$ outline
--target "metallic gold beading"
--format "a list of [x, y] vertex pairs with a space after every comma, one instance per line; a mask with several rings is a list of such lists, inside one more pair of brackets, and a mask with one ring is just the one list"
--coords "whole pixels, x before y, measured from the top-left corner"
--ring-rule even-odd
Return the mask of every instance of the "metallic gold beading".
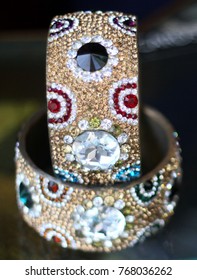
[[133, 245], [164, 225], [173, 213], [177, 197], [174, 193], [176, 185], [175, 181], [179, 180], [181, 176], [179, 146], [176, 133], [166, 119], [159, 113], [151, 109], [145, 109], [145, 116], [158, 126], [159, 126], [165, 135], [168, 147], [164, 157], [152, 170], [135, 181], [126, 185], [116, 185], [108, 187], [88, 187], [80, 184], [64, 183], [37, 167], [26, 150], [27, 135], [31, 130], [33, 125], [39, 121], [39, 116], [27, 123], [19, 135], [19, 141], [16, 147], [16, 187], [18, 204], [25, 221], [43, 237], [65, 247], [87, 251], [102, 251], [109, 252], [115, 250], [119, 250]]

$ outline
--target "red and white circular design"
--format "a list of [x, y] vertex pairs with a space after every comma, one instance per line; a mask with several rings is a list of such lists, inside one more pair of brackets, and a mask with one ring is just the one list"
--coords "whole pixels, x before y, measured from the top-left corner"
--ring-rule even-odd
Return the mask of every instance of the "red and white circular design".
[[47, 97], [48, 119], [48, 126], [52, 128], [56, 128], [60, 129], [64, 127], [73, 122], [76, 116], [76, 100], [73, 93], [66, 87], [63, 86], [58, 84], [53, 83], [47, 90]]
[[45, 237], [48, 241], [53, 241], [53, 242], [58, 244], [64, 248], [69, 247], [76, 249], [76, 243], [74, 239], [65, 229], [53, 224], [47, 223], [43, 223], [40, 228], [40, 232], [41, 236]]
[[61, 208], [65, 206], [67, 202], [71, 199], [72, 191], [73, 193], [73, 189], [74, 188], [65, 186], [64, 184], [58, 183], [56, 181], [50, 180], [47, 178], [40, 177], [38, 180], [38, 189], [40, 193], [40, 198], [46, 203], [52, 206]]
[[138, 102], [139, 104], [138, 98], [137, 81], [137, 77], [132, 78], [134, 79], [124, 79], [118, 82], [113, 84], [113, 86], [109, 91], [109, 105], [113, 114], [117, 116], [117, 118], [124, 122], [135, 125], [138, 123]]

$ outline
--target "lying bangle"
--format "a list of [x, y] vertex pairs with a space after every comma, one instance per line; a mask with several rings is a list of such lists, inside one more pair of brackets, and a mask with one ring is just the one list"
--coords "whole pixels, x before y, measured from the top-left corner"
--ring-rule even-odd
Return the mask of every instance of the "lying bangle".
[[[144, 167], [143, 175], [134, 182], [117, 184], [106, 187], [100, 186], [90, 187], [68, 182], [64, 183], [51, 175], [49, 153], [47, 146], [47, 136], [45, 125], [45, 116], [43, 112], [38, 114], [25, 125], [19, 135], [19, 141], [16, 146], [16, 187], [18, 204], [25, 221], [41, 235], [48, 240], [54, 241], [63, 247], [88, 251], [103, 251], [108, 252], [125, 248], [131, 246], [162, 227], [173, 213], [177, 200], [177, 182], [181, 179], [180, 158], [180, 150], [176, 134], [167, 120], [159, 112], [146, 108], [142, 117], [143, 132], [147, 135], [142, 138], [142, 157], [145, 150], [144, 161], [148, 165]], [[161, 155], [157, 158], [153, 153], [150, 144]]]
[[67, 181], [86, 184], [109, 184], [109, 183], [130, 181], [139, 177], [141, 169], [139, 129], [139, 107], [138, 84], [138, 57], [136, 16], [113, 12], [103, 13], [79, 12], [62, 16], [57, 16], [52, 20], [49, 32], [47, 54], [47, 93], [49, 138], [51, 149], [51, 156], [53, 168], [55, 175], [65, 182]]

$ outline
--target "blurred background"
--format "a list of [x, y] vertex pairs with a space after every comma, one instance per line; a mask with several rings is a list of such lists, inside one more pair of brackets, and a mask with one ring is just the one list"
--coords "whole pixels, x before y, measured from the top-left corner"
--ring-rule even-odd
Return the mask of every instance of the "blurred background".
[[[196, 111], [197, 105], [196, 79], [197, 67], [197, 5], [196, 1], [187, 0], [183, 1], [167, 0], [140, 1], [136, 0], [114, 1], [87, 1], [71, 0], [54, 2], [50, 4], [36, 0], [24, 1], [4, 1], [1, 8], [0, 27], [0, 186], [1, 190], [0, 201], [0, 259], [197, 259], [197, 191], [195, 178], [197, 153], [196, 147], [197, 139]], [[14, 167], [14, 147], [18, 131], [22, 123], [34, 112], [45, 105], [45, 63], [47, 34], [49, 25], [53, 16], [80, 10], [116, 10], [136, 14], [139, 20], [140, 75], [141, 83], [141, 94], [142, 102], [155, 107], [168, 117], [179, 133], [183, 150], [183, 166], [184, 174], [180, 200], [175, 214], [168, 225], [160, 233], [134, 248], [111, 254], [91, 254], [62, 249], [56, 246], [49, 244], [41, 238], [23, 222], [16, 207], [14, 183], [15, 172]]]

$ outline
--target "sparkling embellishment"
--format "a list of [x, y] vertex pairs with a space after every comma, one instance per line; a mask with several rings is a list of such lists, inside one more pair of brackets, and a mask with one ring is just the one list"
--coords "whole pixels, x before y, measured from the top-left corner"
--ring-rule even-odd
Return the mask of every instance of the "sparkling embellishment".
[[125, 161], [129, 158], [129, 154], [125, 153], [121, 153], [120, 156], [120, 160]]
[[136, 27], [136, 21], [135, 21], [131, 19], [128, 19], [123, 22], [123, 23], [125, 26], [132, 27]]
[[48, 109], [53, 113], [58, 113], [59, 112], [61, 107], [60, 102], [56, 99], [50, 99], [48, 103]]
[[41, 206], [38, 192], [34, 186], [30, 184], [30, 182], [24, 174], [20, 173], [18, 173], [16, 179], [18, 204], [20, 208], [23, 212], [23, 214], [27, 214], [31, 217], [35, 218], [40, 216], [42, 210], [42, 206]]
[[103, 203], [103, 199], [100, 197], [95, 197], [93, 200], [93, 202], [94, 206], [98, 207], [102, 205]]
[[32, 196], [30, 192], [28, 187], [22, 182], [21, 181], [19, 188], [19, 194], [21, 203], [27, 207], [27, 208], [31, 209], [33, 207], [33, 203]]
[[135, 36], [137, 31], [136, 24], [136, 17], [134, 16], [130, 16], [130, 17], [126, 15], [117, 17], [113, 15], [112, 14], [109, 18], [109, 22], [111, 25], [113, 27], [122, 31], [122, 32], [127, 34], [131, 36]]
[[106, 49], [101, 44], [97, 43], [88, 43], [84, 45], [78, 50], [76, 59], [79, 67], [86, 71], [94, 72], [103, 68], [106, 64], [108, 59], [108, 55]]
[[72, 92], [67, 88], [62, 86], [63, 85], [53, 83], [50, 88], [49, 86], [47, 91], [48, 109], [48, 126], [52, 128], [60, 129], [64, 127], [73, 122], [76, 116], [76, 100]]
[[99, 118], [97, 117], [93, 117], [90, 121], [89, 123], [92, 128], [98, 128], [100, 126], [101, 122]]
[[126, 95], [124, 98], [124, 105], [128, 108], [135, 108], [137, 106], [138, 102], [138, 100], [136, 96], [132, 94], [128, 94], [130, 95]]
[[56, 18], [51, 22], [51, 26], [50, 27], [48, 41], [51, 42], [54, 40], [58, 39], [60, 37], [64, 36], [64, 35], [74, 31], [78, 25], [79, 21], [77, 18]]
[[117, 139], [119, 143], [123, 144], [124, 143], [128, 140], [128, 135], [125, 133], [123, 133], [119, 135]]
[[117, 173], [113, 175], [114, 180], [118, 182], [126, 182], [131, 181], [135, 179], [139, 178], [140, 174], [140, 163], [136, 162], [136, 163], [130, 166], [125, 168], [126, 167], [121, 168]]
[[61, 183], [57, 183], [46, 178], [40, 177], [37, 181], [37, 186], [40, 191], [40, 196], [43, 201], [48, 204], [53, 206], [54, 207], [62, 207], [66, 205], [67, 201], [69, 201], [71, 197], [73, 190], [70, 186], [70, 188], [66, 187], [62, 184]]
[[92, 170], [100, 170], [100, 169], [104, 170], [109, 168], [113, 166], [119, 158], [120, 154], [120, 148], [118, 143], [116, 139], [112, 135], [107, 132], [98, 130], [96, 131], [87, 131], [78, 136], [75, 140], [73, 144], [73, 154], [75, 155], [76, 159], [79, 163], [83, 165], [83, 167]]
[[131, 247], [133, 247], [136, 243], [140, 243], [144, 242], [145, 239], [153, 234], [157, 233], [165, 224], [165, 221], [162, 219], [156, 219], [155, 221], [149, 224], [149, 225], [137, 232], [137, 236], [136, 237], [129, 245]]
[[131, 223], [133, 223], [135, 219], [135, 217], [131, 215], [127, 215], [129, 216], [126, 216], [126, 222]]
[[113, 125], [113, 127], [112, 127], [114, 135], [118, 136], [118, 134], [119, 136], [122, 131], [121, 127], [118, 125]]
[[118, 55], [118, 50], [113, 44], [111, 40], [105, 39], [98, 35], [91, 37], [83, 37], [79, 40], [74, 42], [71, 47], [67, 54], [68, 56], [67, 67], [74, 73], [75, 77], [81, 79], [85, 82], [90, 82], [94, 81], [99, 82], [103, 80], [103, 78], [111, 76], [113, 68], [118, 64], [118, 60], [117, 53]]
[[82, 183], [84, 182], [80, 175], [79, 176], [76, 172], [74, 173], [67, 170], [64, 170], [57, 167], [54, 167], [54, 171], [57, 177], [63, 181], [64, 182]]
[[64, 137], [64, 141], [66, 144], [70, 144], [74, 141], [73, 140], [72, 136], [68, 135], [65, 135]]
[[55, 182], [51, 181], [49, 181], [48, 186], [48, 190], [53, 193], [57, 193], [58, 189], [59, 189], [57, 184]]
[[125, 204], [126, 203], [122, 200], [118, 200], [114, 203], [114, 207], [120, 210], [124, 208]]
[[75, 160], [75, 158], [73, 154], [66, 154], [65, 159], [66, 157], [66, 160], [71, 162]]
[[106, 130], [109, 130], [110, 129], [112, 125], [112, 121], [108, 119], [103, 119], [101, 122], [101, 127]]
[[148, 180], [144, 183], [142, 183], [131, 188], [131, 193], [133, 197], [138, 203], [139, 205], [143, 205], [147, 206], [154, 198], [157, 194], [160, 188], [161, 182], [161, 178], [160, 180], [161, 175], [160, 174], [158, 175], [153, 177], [152, 179]]
[[102, 206], [99, 208], [94, 207], [90, 209], [89, 209], [82, 214], [79, 218], [79, 223], [80, 223], [78, 231], [81, 234], [85, 237], [91, 238], [94, 241], [104, 241], [110, 239], [115, 239], [121, 235], [123, 233], [126, 223], [124, 215], [117, 209], [113, 207]]
[[81, 120], [80, 122], [79, 120], [78, 127], [82, 130], [84, 130], [88, 129], [89, 125], [88, 121], [86, 120]]
[[172, 172], [171, 175], [171, 179], [167, 185], [166, 184], [165, 199], [165, 203], [166, 209], [170, 212], [172, 212], [177, 204], [177, 203], [179, 199], [179, 190], [181, 179], [181, 171], [179, 168], [176, 172]]
[[104, 200], [105, 204], [109, 206], [113, 205], [114, 201], [114, 197], [112, 196], [106, 196]]
[[73, 237], [64, 229], [58, 226], [49, 223], [47, 224], [42, 224], [42, 226], [40, 228], [40, 232], [41, 236], [44, 236], [48, 241], [52, 241], [60, 245], [64, 248], [68, 247], [68, 244], [71, 248], [76, 249], [77, 246], [75, 241]]
[[59, 237], [55, 236], [52, 237], [52, 238], [55, 243], [60, 243], [61, 241], [61, 239]]
[[112, 87], [109, 91], [109, 105], [113, 114], [120, 120], [123, 122], [126, 122], [130, 124], [135, 125], [138, 123], [137, 117], [138, 109], [138, 102], [137, 91], [136, 87], [137, 77], [132, 78], [134, 79], [124, 79], [118, 82], [113, 84], [113, 89]]

